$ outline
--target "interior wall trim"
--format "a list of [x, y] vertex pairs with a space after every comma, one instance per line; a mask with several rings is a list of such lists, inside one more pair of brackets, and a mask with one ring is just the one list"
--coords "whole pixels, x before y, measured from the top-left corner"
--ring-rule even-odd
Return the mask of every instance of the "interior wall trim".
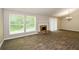
[[21, 35], [16, 36], [18, 35], [14, 36], [13, 36], [5, 38], [5, 40], [8, 40], [18, 38], [31, 35], [38, 34], [38, 32], [35, 32], [33, 33], [32, 33]]
[[3, 39], [0, 43], [0, 49], [4, 41]]

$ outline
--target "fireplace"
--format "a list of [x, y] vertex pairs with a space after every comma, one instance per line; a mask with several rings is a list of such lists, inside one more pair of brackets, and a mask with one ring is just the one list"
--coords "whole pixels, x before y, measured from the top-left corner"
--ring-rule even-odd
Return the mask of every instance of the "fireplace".
[[47, 33], [47, 25], [40, 25], [40, 32], [43, 33]]

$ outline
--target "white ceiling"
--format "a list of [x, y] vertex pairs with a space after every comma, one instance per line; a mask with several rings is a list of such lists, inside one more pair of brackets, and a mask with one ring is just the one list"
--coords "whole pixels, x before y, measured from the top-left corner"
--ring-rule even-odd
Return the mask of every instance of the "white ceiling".
[[[39, 15], [50, 16], [56, 16], [57, 14], [57, 16], [61, 15], [59, 13], [62, 11], [66, 10], [67, 12], [69, 8], [6, 8], [7, 10], [11, 10], [23, 12], [29, 14]], [[58, 15], [58, 14], [59, 14], [59, 15]]]

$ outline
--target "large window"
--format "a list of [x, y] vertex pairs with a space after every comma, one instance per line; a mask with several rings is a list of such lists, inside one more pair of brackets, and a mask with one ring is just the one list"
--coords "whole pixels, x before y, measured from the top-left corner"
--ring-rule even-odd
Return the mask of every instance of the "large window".
[[[9, 17], [9, 33], [11, 34], [15, 34], [19, 33], [28, 32], [36, 31], [36, 17], [34, 16], [28, 16], [20, 15], [10, 14]], [[26, 31], [25, 32], [25, 30], [26, 30]]]
[[26, 24], [25, 22], [26, 26], [26, 32], [29, 32], [37, 30], [36, 29], [36, 17], [32, 16], [26, 16]]
[[10, 34], [13, 34], [20, 33], [24, 32], [24, 16], [20, 15], [9, 15], [9, 25], [10, 23], [9, 28]]

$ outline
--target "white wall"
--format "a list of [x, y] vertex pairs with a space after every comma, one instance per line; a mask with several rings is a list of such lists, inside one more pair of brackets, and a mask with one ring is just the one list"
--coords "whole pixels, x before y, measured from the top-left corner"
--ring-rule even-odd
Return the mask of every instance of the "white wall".
[[[78, 31], [79, 33], [79, 9], [77, 10], [71, 14], [63, 17], [62, 16], [60, 20], [61, 22], [61, 29], [74, 31]], [[72, 17], [72, 19], [73, 20], [69, 21], [64, 18], [67, 17], [68, 16]]]
[[3, 36], [4, 38], [3, 33], [3, 13], [1, 7], [0, 10], [0, 48], [2, 44], [4, 40]]
[[[9, 39], [18, 37], [25, 36], [29, 35], [36, 34], [40, 31], [40, 25], [47, 25], [47, 29], [49, 30], [49, 17], [47, 16], [35, 15], [33, 15], [29, 14], [16, 11], [8, 10], [4, 10], [4, 35], [5, 39]], [[20, 14], [27, 15], [36, 16], [37, 26], [37, 31], [36, 32], [26, 33], [22, 33], [13, 35], [9, 35], [9, 30], [8, 32], [9, 25], [8, 21], [9, 23], [9, 18], [8, 17], [9, 13]]]
[[62, 19], [58, 17], [57, 18], [57, 29], [61, 29], [62, 28], [61, 25], [61, 21]]

